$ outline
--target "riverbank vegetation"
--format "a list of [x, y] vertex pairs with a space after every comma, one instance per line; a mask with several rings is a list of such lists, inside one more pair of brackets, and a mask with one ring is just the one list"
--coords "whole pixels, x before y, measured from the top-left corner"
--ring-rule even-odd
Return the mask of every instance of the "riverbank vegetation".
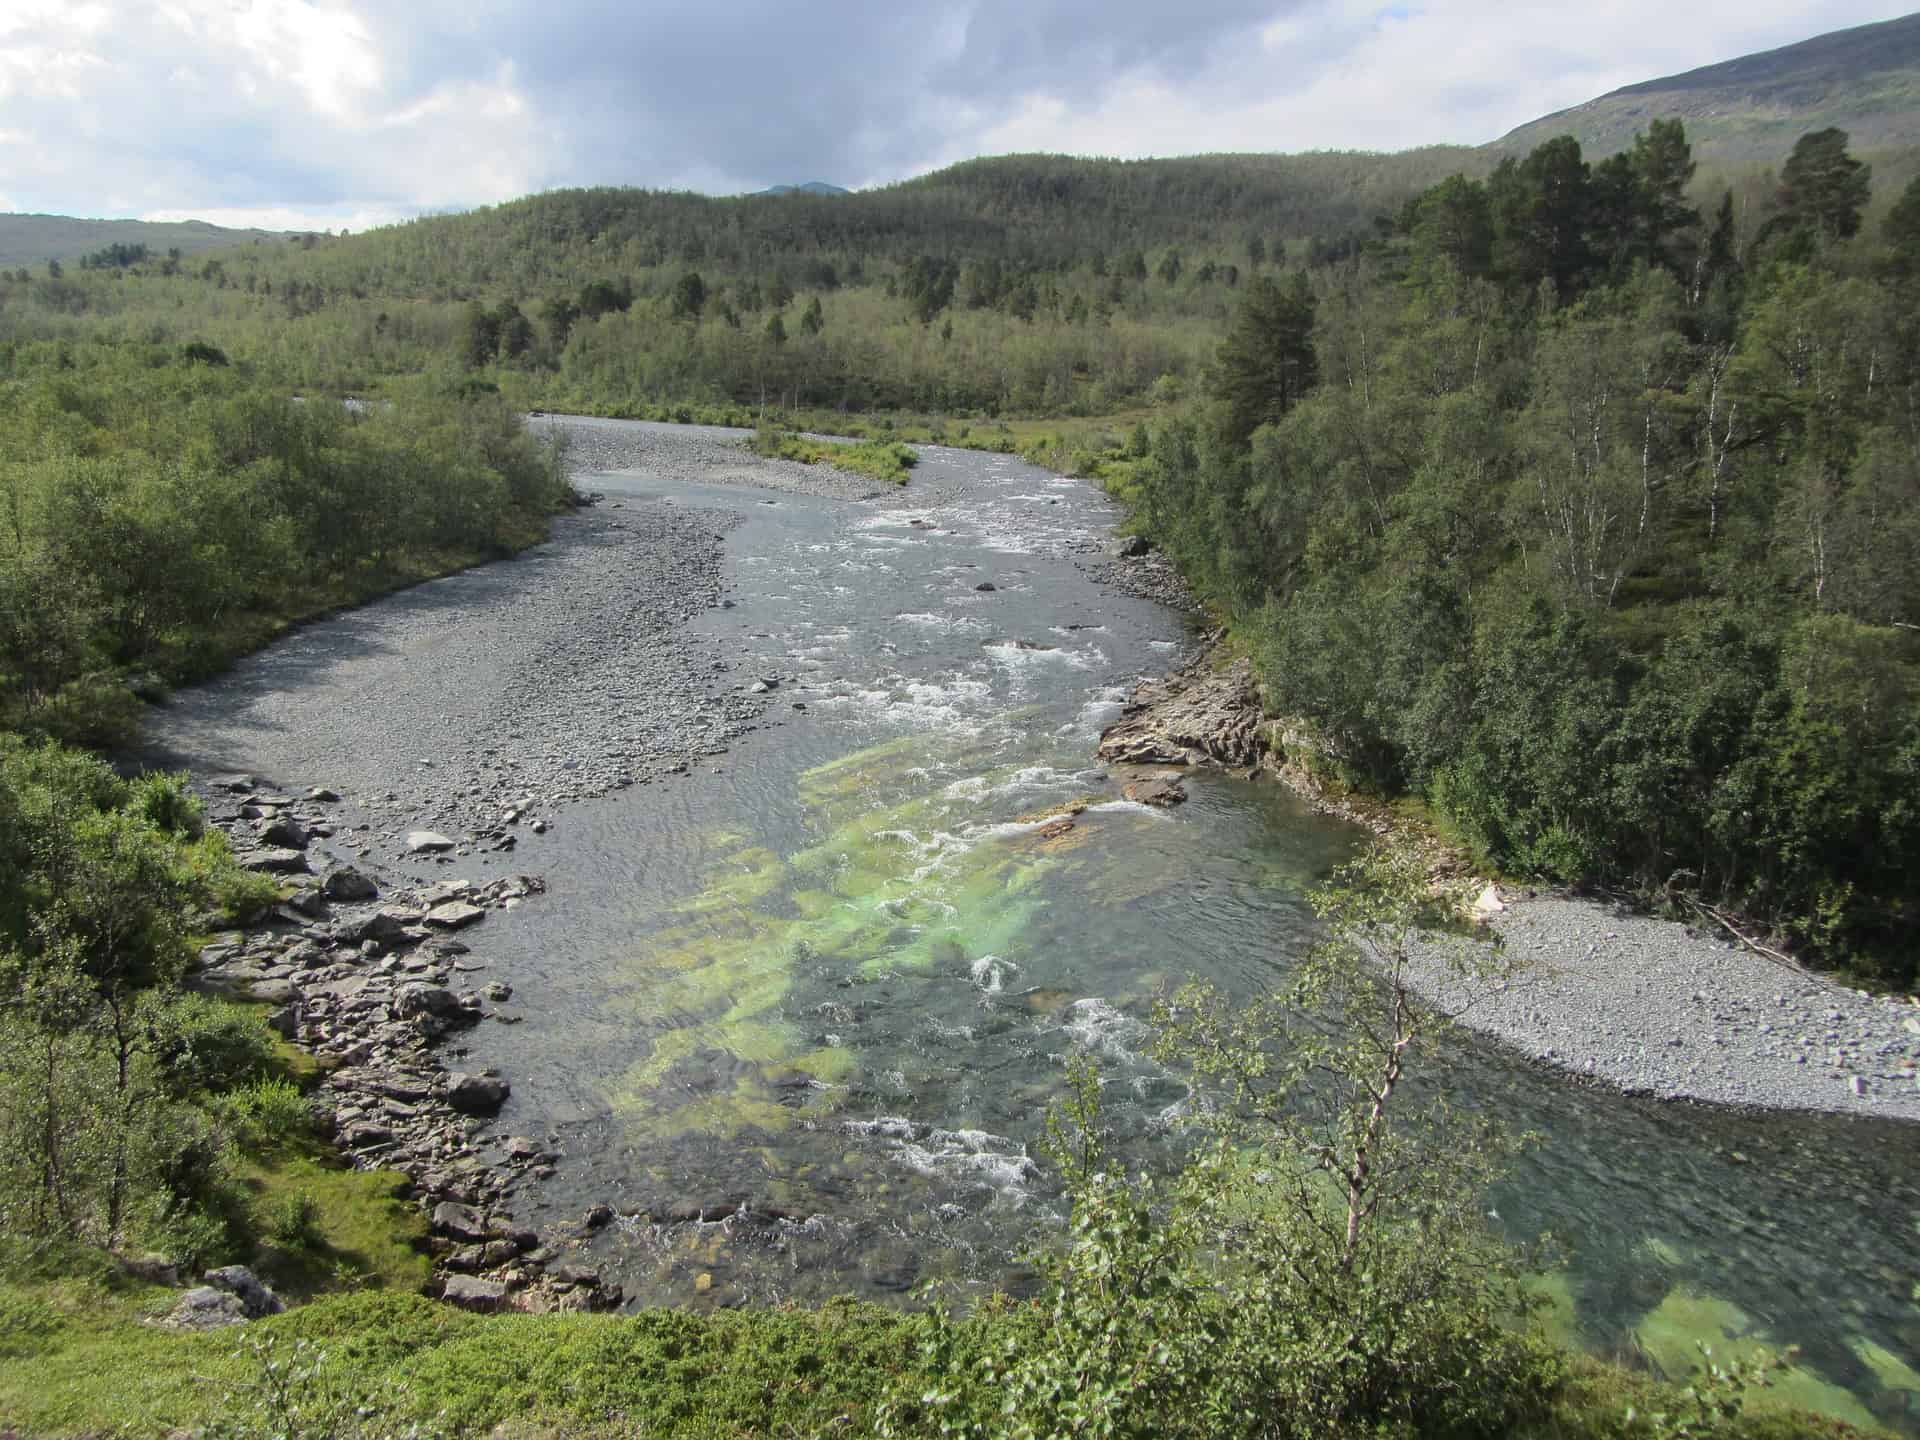
[[836, 441], [764, 427], [757, 430], [748, 443], [752, 452], [763, 457], [789, 460], [804, 464], [825, 464], [840, 470], [899, 485], [905, 485], [917, 457], [907, 445], [893, 441], [857, 439], [848, 441]]
[[544, 534], [548, 517], [571, 493], [555, 453], [535, 443], [500, 397], [422, 380], [394, 391], [393, 403], [357, 408], [293, 397], [206, 345], [55, 344], [0, 347], [0, 405], [9, 417], [0, 435], [0, 728], [95, 744], [121, 738], [138, 695], [210, 674], [297, 620], [522, 547]]
[[1811, 955], [1901, 986], [1915, 979], [1910, 934], [1920, 902], [1920, 300], [1920, 185], [1911, 186], [1876, 232], [1861, 233], [1868, 178], [1837, 131], [1807, 136], [1785, 162], [1777, 207], [1745, 242], [1729, 196], [1703, 216], [1686, 200], [1692, 161], [1674, 121], [1597, 168], [1559, 140], [1479, 181], [1456, 176], [1407, 204], [1380, 250], [1334, 278], [1259, 284], [1240, 307], [1200, 413], [1159, 427], [1135, 480], [1139, 525], [1167, 546], [1248, 646], [1274, 707], [1312, 723], [1322, 767], [1355, 787], [1421, 797], [1489, 862], [1512, 874], [1628, 886], [1681, 908], [1731, 908]]

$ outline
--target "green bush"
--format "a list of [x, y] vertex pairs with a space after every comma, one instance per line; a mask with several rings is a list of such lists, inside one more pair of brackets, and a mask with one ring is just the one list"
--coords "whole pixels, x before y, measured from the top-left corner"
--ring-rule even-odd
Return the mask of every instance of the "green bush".
[[292, 1143], [308, 1134], [312, 1127], [312, 1118], [305, 1099], [296, 1085], [284, 1079], [267, 1078], [253, 1081], [220, 1095], [217, 1102], [218, 1113], [233, 1126], [246, 1149], [261, 1152], [270, 1152]]

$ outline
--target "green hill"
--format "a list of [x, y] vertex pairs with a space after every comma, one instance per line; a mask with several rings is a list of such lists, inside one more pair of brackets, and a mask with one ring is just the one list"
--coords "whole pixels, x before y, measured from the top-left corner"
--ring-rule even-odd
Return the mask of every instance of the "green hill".
[[1800, 43], [1633, 85], [1518, 127], [1490, 147], [1501, 153], [1523, 153], [1556, 135], [1575, 134], [1591, 159], [1623, 150], [1652, 119], [1677, 116], [1683, 120], [1701, 163], [1721, 167], [1777, 162], [1802, 134], [1834, 125], [1849, 132], [1856, 152], [1891, 150], [1920, 145], [1920, 14], [1829, 33]]
[[190, 254], [261, 241], [277, 241], [289, 238], [283, 233], [264, 230], [223, 228], [203, 221], [161, 222], [77, 218], [57, 215], [0, 213], [0, 267], [34, 266], [52, 260], [71, 262], [114, 246], [144, 246], [153, 254], [162, 256], [174, 249]]

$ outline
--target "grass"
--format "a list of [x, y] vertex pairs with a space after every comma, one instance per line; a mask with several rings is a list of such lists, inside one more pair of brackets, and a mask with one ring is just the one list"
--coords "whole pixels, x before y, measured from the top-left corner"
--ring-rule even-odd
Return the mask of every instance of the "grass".
[[[948, 1333], [954, 1344], [933, 1361], [925, 1345], [934, 1333], [927, 1317], [846, 1300], [811, 1309], [694, 1312], [656, 1308], [632, 1315], [472, 1316], [414, 1295], [380, 1292], [335, 1295], [243, 1329], [198, 1336], [178, 1334], [145, 1323], [171, 1299], [171, 1292], [84, 1279], [25, 1290], [0, 1286], [0, 1428], [37, 1436], [92, 1434], [161, 1435], [226, 1420], [263, 1434], [286, 1419], [262, 1403], [257, 1387], [265, 1357], [295, 1377], [293, 1401], [320, 1410], [324, 1401], [373, 1407], [383, 1434], [417, 1422], [445, 1435], [737, 1437], [872, 1433], [877, 1407], [891, 1387], [949, 1386], [987, 1354], [1040, 1337], [1044, 1315], [1032, 1305], [994, 1304]], [[1669, 1413], [1682, 1401], [1678, 1390], [1603, 1362], [1572, 1357], [1548, 1407], [1513, 1430], [1516, 1440], [1606, 1440], [1664, 1432], [1625, 1423], [1626, 1412]], [[1766, 1406], [1762, 1391], [1744, 1417], [1712, 1432], [1736, 1440], [1867, 1436], [1840, 1422]]]
[[847, 442], [820, 439], [771, 428], [761, 428], [748, 444], [757, 455], [809, 464], [824, 463], [839, 470], [905, 486], [917, 456], [906, 444], [888, 440], [855, 440]]

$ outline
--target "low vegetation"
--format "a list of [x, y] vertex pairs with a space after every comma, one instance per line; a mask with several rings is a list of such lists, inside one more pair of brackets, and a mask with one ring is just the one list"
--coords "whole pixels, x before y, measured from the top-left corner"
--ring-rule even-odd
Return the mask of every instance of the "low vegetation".
[[756, 455], [810, 464], [820, 463], [846, 472], [905, 486], [917, 458], [912, 449], [898, 441], [858, 440], [844, 441], [826, 439], [763, 427], [757, 430], [748, 445]]

